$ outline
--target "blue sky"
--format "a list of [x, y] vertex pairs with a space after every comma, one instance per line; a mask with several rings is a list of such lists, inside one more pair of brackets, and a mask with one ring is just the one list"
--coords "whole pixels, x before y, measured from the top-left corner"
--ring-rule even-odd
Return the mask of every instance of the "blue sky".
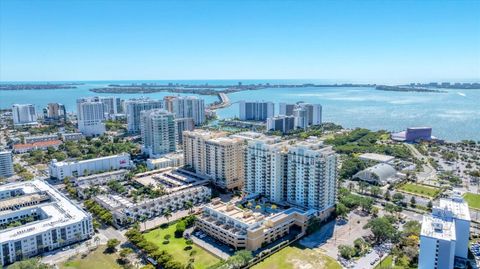
[[31, 1], [19, 1], [1, 0], [0, 5], [0, 80], [42, 80], [199, 79], [328, 79], [357, 82], [394, 83], [416, 81], [445, 81], [480, 80], [480, 1], [237, 1]]

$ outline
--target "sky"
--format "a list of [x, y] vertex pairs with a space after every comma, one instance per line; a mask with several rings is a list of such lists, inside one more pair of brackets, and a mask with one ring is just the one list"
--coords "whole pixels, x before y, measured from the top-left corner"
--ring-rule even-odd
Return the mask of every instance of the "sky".
[[365, 83], [395, 83], [441, 81], [480, 81], [480, 1], [379, 1], [267, 1], [235, 0], [223, 1], [99, 1], [86, 0], [80, 1], [0, 0], [0, 81], [121, 80], [240, 79], [321, 79]]

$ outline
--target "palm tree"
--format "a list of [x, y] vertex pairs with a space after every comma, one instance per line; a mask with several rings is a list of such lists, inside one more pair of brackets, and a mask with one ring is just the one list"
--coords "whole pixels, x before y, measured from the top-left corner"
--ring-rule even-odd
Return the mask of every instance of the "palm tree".
[[169, 222], [169, 220], [172, 215], [171, 211], [172, 210], [168, 209], [163, 213], [164, 217], [168, 220], [166, 221]]
[[193, 203], [190, 201], [186, 201], [184, 205], [184, 208], [189, 210], [190, 215], [192, 212], [193, 207]]

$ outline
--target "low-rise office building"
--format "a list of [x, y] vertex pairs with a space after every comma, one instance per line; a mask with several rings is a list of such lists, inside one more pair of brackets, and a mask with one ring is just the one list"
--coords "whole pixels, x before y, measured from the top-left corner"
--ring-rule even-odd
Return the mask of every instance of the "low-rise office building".
[[121, 154], [109, 156], [86, 160], [71, 162], [52, 160], [49, 165], [50, 177], [56, 179], [62, 180], [66, 177], [78, 177], [109, 171], [121, 169], [127, 169], [131, 167], [132, 163], [130, 159], [130, 155], [126, 153]]
[[[4, 266], [19, 260], [41, 254], [45, 252], [89, 238], [93, 235], [92, 218], [90, 214], [84, 211], [80, 207], [69, 201], [66, 197], [44, 181], [35, 180], [26, 182], [17, 182], [0, 186], [0, 264]], [[19, 226], [9, 227], [11, 223], [21, 221], [25, 223]]]
[[202, 208], [202, 214], [198, 216], [196, 223], [196, 227], [216, 239], [236, 249], [244, 249], [254, 251], [266, 244], [270, 243], [295, 231], [295, 237], [300, 237], [304, 235], [306, 231], [308, 220], [316, 214], [316, 210], [310, 210], [304, 211], [297, 208], [292, 208], [270, 215], [266, 215], [259, 212], [255, 212], [241, 209], [232, 204], [222, 202], [219, 198], [214, 198], [212, 202]]

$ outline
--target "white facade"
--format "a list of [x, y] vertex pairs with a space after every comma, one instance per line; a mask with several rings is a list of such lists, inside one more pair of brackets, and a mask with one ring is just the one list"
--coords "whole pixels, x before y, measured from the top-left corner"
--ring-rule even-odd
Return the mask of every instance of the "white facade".
[[0, 233], [0, 264], [3, 266], [25, 258], [32, 257], [57, 248], [90, 238], [94, 234], [92, 224], [92, 217], [78, 206], [71, 202], [64, 196], [54, 188], [43, 181], [37, 180], [25, 182], [17, 182], [0, 186], [0, 206], [2, 209], [0, 212], [0, 224], [5, 225], [15, 220], [27, 217], [34, 217], [36, 221], [27, 223], [23, 225], [15, 227], [3, 229]]
[[123, 154], [115, 155], [80, 161], [74, 162], [68, 162], [52, 160], [49, 166], [50, 177], [62, 180], [66, 177], [74, 177], [85, 176], [89, 174], [101, 173], [106, 171], [130, 168], [131, 166], [130, 155], [125, 153]]
[[193, 118], [194, 124], [198, 126], [203, 124], [205, 121], [205, 110], [204, 99], [201, 99], [195, 96], [176, 96], [170, 100], [173, 114], [174, 113], [176, 118]]
[[12, 107], [13, 121], [14, 125], [27, 125], [36, 124], [37, 122], [37, 117], [36, 113], [35, 108], [32, 104], [14, 104]]
[[207, 201], [211, 196], [211, 191], [208, 187], [201, 186], [197, 187], [194, 187], [171, 193], [154, 199], [150, 199], [134, 204], [125, 200], [120, 197], [111, 195], [103, 196], [99, 196], [94, 199], [112, 212], [114, 219], [114, 224], [118, 226], [123, 226], [131, 224], [138, 220], [160, 216], [167, 210], [174, 211], [184, 208], [186, 202], [191, 202], [195, 205]]
[[120, 108], [119, 110], [120, 99], [119, 97], [115, 97], [111, 96], [113, 97], [101, 97], [99, 98], [100, 100], [104, 105], [105, 106], [104, 113], [110, 117], [110, 115], [114, 115], [118, 113], [119, 113]]
[[422, 228], [420, 238], [420, 246], [419, 269], [435, 268], [442, 269], [453, 269], [455, 262], [465, 262], [468, 257], [468, 249], [470, 226], [470, 215], [468, 205], [461, 197], [456, 196], [450, 199], [441, 199], [439, 206], [433, 207], [431, 216], [424, 216], [422, 223]]
[[269, 118], [274, 116], [275, 112], [275, 108], [273, 103], [271, 102], [248, 101], [239, 101], [239, 114], [240, 120], [266, 121], [268, 117]]
[[71, 141], [77, 141], [83, 139], [84, 137], [82, 133], [63, 133], [62, 132], [61, 137], [64, 142]]
[[143, 99], [132, 99], [125, 101], [125, 106], [127, 118], [127, 130], [134, 133], [140, 131], [140, 124], [141, 126], [140, 115], [141, 111], [156, 109], [160, 109], [164, 107], [163, 101], [145, 98]]
[[58, 135], [54, 134], [54, 135], [33, 136], [29, 136], [24, 138], [26, 144], [31, 143], [49, 141], [54, 141], [59, 139]]
[[260, 194], [275, 202], [286, 202], [300, 207], [317, 209], [321, 211], [330, 209], [335, 205], [337, 178], [337, 157], [331, 147], [324, 147], [322, 142], [312, 138], [304, 142], [292, 144], [287, 141], [279, 142], [264, 140], [253, 140], [248, 143], [245, 160], [245, 190], [251, 194]]
[[5, 178], [14, 175], [13, 160], [12, 153], [9, 151], [0, 151], [0, 178], [3, 177]]
[[267, 131], [272, 131], [270, 130], [276, 131], [280, 131], [283, 133], [287, 133], [292, 130], [294, 129], [295, 125], [294, 116], [290, 116], [280, 115], [281, 116], [272, 117], [267, 119], [266, 127]]
[[152, 159], [148, 159], [146, 163], [149, 170], [159, 169], [171, 167], [180, 167], [184, 165], [184, 157], [183, 152], [174, 153], [171, 153], [163, 155], [158, 158]]
[[293, 110], [294, 120], [295, 129], [305, 129], [309, 126], [308, 123], [308, 112], [306, 108], [302, 107], [298, 107]]
[[174, 118], [174, 114], [162, 109], [154, 109], [150, 110], [142, 111], [140, 116], [141, 128], [141, 134], [144, 152], [148, 153], [150, 157], [176, 151], [177, 130]]
[[77, 112], [78, 128], [81, 133], [87, 136], [91, 136], [102, 135], [106, 130], [104, 120], [105, 122], [105, 106], [98, 97], [94, 97], [88, 98], [77, 99]]

